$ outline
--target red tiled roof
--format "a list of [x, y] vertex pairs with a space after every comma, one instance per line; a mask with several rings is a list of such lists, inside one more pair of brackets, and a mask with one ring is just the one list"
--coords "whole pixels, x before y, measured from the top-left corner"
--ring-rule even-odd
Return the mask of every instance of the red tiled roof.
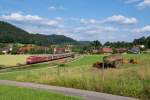
[[56, 51], [65, 51], [65, 48], [56, 48]]
[[102, 48], [102, 52], [107, 53], [112, 53], [113, 52], [112, 48], [108, 48], [104, 47], [106, 48]]

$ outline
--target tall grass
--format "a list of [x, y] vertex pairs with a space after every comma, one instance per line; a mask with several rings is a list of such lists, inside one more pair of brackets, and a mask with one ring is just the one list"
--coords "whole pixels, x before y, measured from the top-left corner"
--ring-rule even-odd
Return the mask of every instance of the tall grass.
[[[130, 96], [140, 98], [149, 98], [149, 83], [148, 85], [149, 76], [147, 76], [147, 73], [150, 73], [150, 68], [148, 71], [146, 67], [145, 70], [141, 70], [143, 71], [142, 78], [144, 74], [144, 79], [139, 78], [140, 74], [137, 73], [129, 74], [121, 69], [113, 70], [115, 69], [110, 69], [104, 72], [104, 74], [100, 71], [86, 72], [88, 71], [83, 70], [80, 72], [75, 72], [67, 73], [66, 75], [64, 74], [58, 77], [55, 77], [55, 79], [50, 81], [50, 82], [46, 84], [49, 84], [63, 86], [75, 88], [90, 90], [94, 91], [103, 92], [114, 94], [122, 95], [126, 96]], [[133, 72], [128, 70], [128, 73], [132, 73]], [[101, 76], [104, 75], [104, 81]], [[147, 80], [147, 84], [145, 83]], [[139, 71], [140, 69], [136, 70]], [[133, 76], [133, 77], [130, 76], [134, 75]], [[145, 93], [146, 91], [146, 95]]]

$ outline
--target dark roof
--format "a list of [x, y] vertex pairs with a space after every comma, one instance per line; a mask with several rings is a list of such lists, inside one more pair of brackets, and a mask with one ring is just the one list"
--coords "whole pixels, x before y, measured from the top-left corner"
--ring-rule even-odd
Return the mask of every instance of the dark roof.
[[132, 48], [128, 51], [135, 53], [139, 53], [140, 52], [140, 48], [135, 47], [133, 48]]

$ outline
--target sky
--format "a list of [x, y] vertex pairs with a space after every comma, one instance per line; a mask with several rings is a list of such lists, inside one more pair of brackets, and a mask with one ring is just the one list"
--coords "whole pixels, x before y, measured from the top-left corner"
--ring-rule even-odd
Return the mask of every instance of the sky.
[[138, 38], [144, 36], [150, 36], [150, 0], [0, 0], [0, 21], [6, 21], [23, 29], [31, 33], [37, 33], [49, 35], [52, 34], [64, 35], [72, 38], [77, 40], [86, 41], [100, 40], [103, 43], [107, 41], [113, 41], [111, 42], [120, 41], [127, 41], [129, 42], [134, 40], [132, 39]]

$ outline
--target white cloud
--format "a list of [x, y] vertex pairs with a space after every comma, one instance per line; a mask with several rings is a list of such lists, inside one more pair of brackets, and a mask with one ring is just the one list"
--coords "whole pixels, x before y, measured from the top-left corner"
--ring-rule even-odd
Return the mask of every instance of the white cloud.
[[104, 34], [111, 33], [117, 31], [117, 29], [116, 28], [108, 27], [105, 27], [101, 28], [94, 28], [96, 29], [93, 28], [85, 30], [85, 33], [93, 35], [96, 34]]
[[54, 10], [58, 9], [54, 6], [50, 6], [49, 8], [48, 6], [48, 10]]
[[121, 15], [114, 15], [112, 16], [107, 18], [103, 20], [90, 19], [86, 19], [82, 18], [80, 20], [76, 18], [71, 19], [78, 22], [80, 22], [81, 24], [90, 25], [95, 25], [108, 24], [112, 24], [127, 25], [133, 25], [139, 22], [138, 21], [136, 18], [132, 17], [128, 17]]
[[44, 25], [48, 25], [53, 26], [58, 25], [62, 22], [62, 18], [58, 17], [55, 19], [49, 19], [45, 18], [35, 15], [29, 15], [31, 14], [24, 15], [19, 12], [14, 12], [16, 13], [12, 13], [8, 15], [4, 15], [0, 16], [0, 19], [7, 21], [12, 21], [25, 22], [35, 24]]
[[144, 0], [141, 2], [136, 6], [143, 8], [150, 7], [150, 0]]
[[141, 1], [139, 0], [125, 0], [126, 3], [135, 3]]
[[131, 18], [121, 15], [114, 15], [112, 16], [107, 18], [102, 22], [105, 23], [111, 23], [120, 24], [127, 25], [136, 24], [138, 22], [136, 18], [132, 17]]
[[42, 18], [38, 16], [34, 15], [25, 15], [25, 16], [20, 13], [16, 12], [14, 13], [9, 14], [11, 15], [4, 15], [0, 17], [0, 18], [8, 20], [22, 21], [37, 21], [42, 20]]
[[126, 3], [134, 4], [139, 8], [145, 8], [150, 7], [150, 0], [125, 0]]
[[50, 11], [62, 10], [66, 9], [62, 6], [49, 6], [48, 9]]
[[92, 19], [88, 19], [88, 20], [83, 18], [81, 20], [80, 18], [80, 23], [83, 24], [98, 24], [100, 22], [98, 20]]
[[54, 25], [58, 25], [60, 23], [56, 20], [49, 20], [47, 23], [47, 25], [51, 25], [49, 26]]
[[142, 33], [146, 33], [146, 32], [150, 33], [150, 25], [146, 25], [148, 26], [144, 26], [143, 28], [134, 29], [133, 32]]
[[79, 27], [75, 28], [75, 31], [74, 29], [75, 33], [83, 33], [91, 35], [103, 34], [116, 32], [118, 29], [113, 27], [107, 27], [97, 26], [91, 27], [93, 26], [88, 26], [84, 27]]

